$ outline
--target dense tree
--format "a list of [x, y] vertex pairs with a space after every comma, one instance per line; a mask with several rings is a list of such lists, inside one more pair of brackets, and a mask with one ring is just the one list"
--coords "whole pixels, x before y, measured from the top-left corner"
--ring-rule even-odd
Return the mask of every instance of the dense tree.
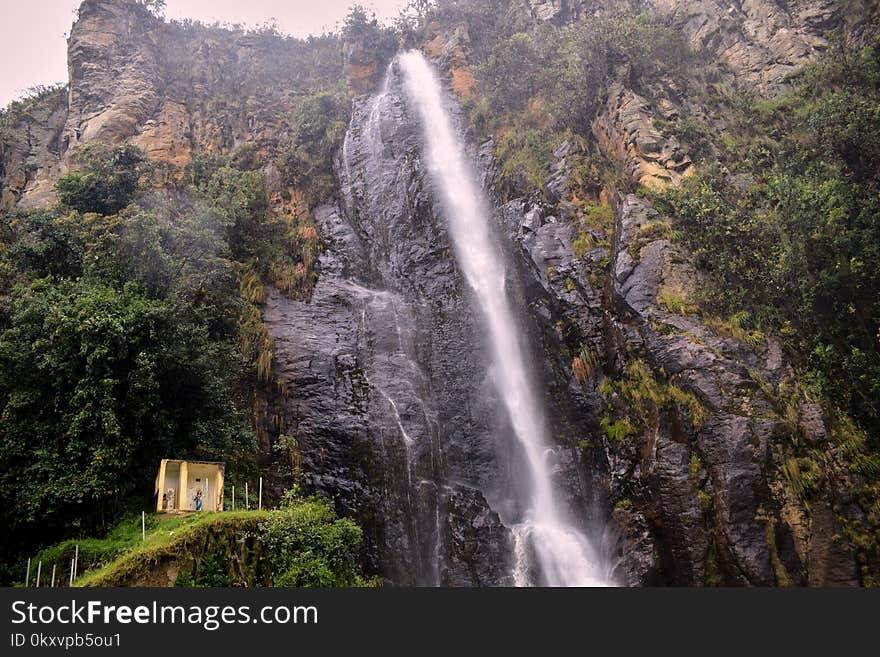
[[82, 169], [58, 180], [59, 195], [70, 210], [18, 211], [0, 220], [0, 503], [3, 522], [11, 531], [5, 535], [3, 553], [8, 556], [69, 533], [99, 531], [130, 506], [145, 508], [157, 460], [169, 455], [224, 459], [232, 466], [253, 456], [253, 436], [236, 400], [238, 385], [253, 367], [238, 348], [242, 307], [231, 252], [245, 252], [249, 223], [266, 211], [261, 181], [238, 171], [210, 178], [205, 192], [216, 195], [216, 204], [196, 195], [144, 193], [139, 183], [146, 158], [133, 147], [87, 149]]
[[146, 156], [134, 146], [125, 146], [112, 150], [102, 144], [90, 144], [80, 149], [75, 158], [81, 169], [61, 178], [56, 185], [58, 196], [62, 203], [82, 213], [94, 213], [109, 215], [117, 213], [129, 204], [139, 191], [141, 178], [148, 168]]
[[100, 528], [126, 507], [141, 500], [157, 460], [170, 453], [218, 456], [247, 443], [241, 419], [230, 404], [231, 382], [243, 367], [231, 342], [212, 339], [206, 317], [192, 306], [148, 298], [137, 284], [129, 283], [120, 290], [86, 279], [56, 283], [48, 277], [17, 288], [10, 305], [8, 326], [0, 333], [0, 406], [4, 425], [0, 445], [0, 494], [5, 524], [19, 540], [31, 530], [45, 540], [70, 527]]

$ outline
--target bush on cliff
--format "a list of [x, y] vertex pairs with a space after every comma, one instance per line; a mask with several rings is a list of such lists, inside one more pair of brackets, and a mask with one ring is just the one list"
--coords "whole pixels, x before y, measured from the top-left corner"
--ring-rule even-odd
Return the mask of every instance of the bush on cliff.
[[272, 514], [260, 524], [261, 540], [272, 561], [273, 581], [275, 586], [293, 587], [310, 586], [328, 587], [333, 586], [362, 586], [369, 583], [361, 577], [358, 570], [357, 553], [362, 541], [362, 530], [348, 518], [338, 518], [325, 501], [317, 497], [302, 498], [296, 488], [284, 494], [280, 511]]

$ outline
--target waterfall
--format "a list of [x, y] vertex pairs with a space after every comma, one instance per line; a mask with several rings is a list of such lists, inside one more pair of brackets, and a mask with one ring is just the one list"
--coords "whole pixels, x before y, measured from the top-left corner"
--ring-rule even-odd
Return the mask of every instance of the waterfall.
[[596, 552], [586, 537], [566, 520], [556, 501], [549, 467], [544, 458], [549, 445], [543, 406], [535, 389], [506, 288], [504, 258], [493, 238], [488, 201], [477, 181], [476, 173], [453, 126], [451, 117], [444, 107], [444, 95], [439, 79], [420, 52], [410, 51], [398, 57], [407, 92], [423, 127], [427, 168], [434, 184], [439, 191], [457, 261], [478, 302], [491, 350], [495, 384], [509, 418], [516, 438], [525, 454], [530, 481], [518, 484], [529, 488], [529, 509], [513, 528], [516, 543], [515, 584], [530, 585], [528, 574], [533, 564], [540, 571], [543, 584], [551, 586], [597, 586], [609, 584]]

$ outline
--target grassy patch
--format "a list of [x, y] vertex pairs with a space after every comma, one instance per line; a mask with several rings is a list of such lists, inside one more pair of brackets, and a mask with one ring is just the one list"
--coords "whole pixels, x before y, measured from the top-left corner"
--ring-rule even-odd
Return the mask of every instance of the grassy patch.
[[119, 525], [119, 531], [103, 539], [90, 539], [95, 545], [104, 544], [105, 553], [114, 557], [77, 578], [74, 586], [106, 586], [119, 585], [166, 558], [189, 552], [194, 543], [204, 542], [206, 530], [230, 530], [234, 532], [256, 528], [259, 522], [269, 517], [272, 511], [238, 511], [237, 512], [205, 513], [152, 517], [152, 527], [142, 542], [140, 534], [139, 518], [136, 527], [127, 521]]
[[[576, 224], [578, 234], [572, 243], [574, 253], [577, 258], [581, 258], [598, 246], [608, 247], [608, 238], [597, 239], [592, 231], [596, 231], [600, 234], [609, 235], [613, 224], [613, 211], [610, 205], [589, 203], [582, 206], [579, 219]], [[582, 204], [575, 195], [572, 200], [577, 205]]]
[[600, 427], [609, 440], [613, 442], [622, 442], [636, 435], [637, 432], [631, 420], [627, 417], [622, 418], [614, 421], [610, 416], [604, 416], [600, 422]]
[[703, 317], [703, 323], [707, 326], [715, 331], [719, 336], [731, 338], [750, 345], [756, 347], [762, 346], [767, 336], [760, 330], [752, 330], [746, 327], [749, 317], [749, 313], [743, 311], [735, 313], [727, 320], [717, 316], [708, 315]]
[[579, 351], [572, 361], [572, 371], [576, 379], [581, 385], [585, 385], [589, 380], [593, 378], [601, 366], [601, 359], [597, 351], [588, 347], [582, 345]]
[[[700, 430], [708, 419], [709, 415], [708, 411], [696, 397], [673, 384], [657, 380], [643, 361], [638, 359], [629, 364], [620, 380], [612, 382], [606, 379], [603, 383], [602, 394], [612, 391], [618, 394], [626, 404], [628, 415], [635, 423], [629, 422], [628, 427], [656, 425], [660, 413], [677, 407], [683, 409], [689, 417], [696, 431]], [[635, 435], [635, 431], [626, 431], [627, 425], [622, 425], [615, 428], [615, 435]], [[610, 430], [613, 426], [609, 417], [607, 423], [603, 422], [603, 430], [607, 424]]]
[[683, 315], [696, 313], [699, 310], [697, 304], [691, 299], [686, 291], [677, 286], [668, 284], [663, 284], [658, 292], [657, 303], [658, 307], [674, 315]]

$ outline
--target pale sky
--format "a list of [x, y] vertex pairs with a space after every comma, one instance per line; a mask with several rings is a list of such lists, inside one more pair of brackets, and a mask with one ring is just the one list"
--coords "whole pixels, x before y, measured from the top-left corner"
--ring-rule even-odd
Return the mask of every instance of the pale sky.
[[[0, 107], [21, 96], [26, 89], [37, 84], [47, 85], [67, 81], [66, 41], [79, 0], [0, 0]], [[166, 0], [166, 19], [190, 18], [209, 23], [217, 21], [255, 26], [274, 18], [282, 32], [296, 36], [302, 36], [334, 29], [352, 4], [361, 4], [372, 10], [383, 20], [393, 18], [405, 4], [404, 0], [287, 0]]]

